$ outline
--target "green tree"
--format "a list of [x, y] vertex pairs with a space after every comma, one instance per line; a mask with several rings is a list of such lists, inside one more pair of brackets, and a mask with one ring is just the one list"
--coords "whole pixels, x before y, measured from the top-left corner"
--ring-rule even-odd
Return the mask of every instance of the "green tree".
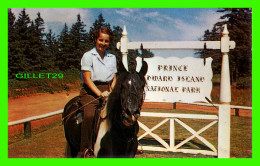
[[218, 22], [217, 25], [221, 25], [226, 24], [228, 25], [228, 27], [230, 39], [235, 41], [236, 43], [236, 47], [235, 49], [230, 51], [231, 71], [232, 79], [235, 83], [237, 81], [239, 77], [250, 76], [251, 76], [252, 72], [252, 9], [248, 8], [224, 8], [217, 11], [225, 14], [220, 18], [225, 20], [226, 21]]
[[45, 30], [44, 25], [44, 21], [41, 17], [40, 13], [38, 11], [37, 16], [37, 18], [33, 21], [35, 22], [31, 22], [31, 26], [29, 28], [29, 40], [30, 48], [29, 46], [28, 56], [30, 64], [30, 70], [33, 71], [37, 72], [43, 70], [47, 70], [51, 68], [52, 70], [53, 66], [50, 66], [50, 60], [46, 53], [46, 48], [44, 39], [43, 39], [45, 35], [44, 30]]
[[49, 61], [47, 67], [48, 68], [58, 68], [55, 66], [55, 62], [56, 58], [59, 54], [58, 42], [57, 41], [55, 35], [52, 31], [51, 28], [47, 34], [46, 33], [46, 38], [45, 43], [46, 49], [45, 56], [48, 57]]
[[132, 72], [136, 70], [137, 63], [136, 60], [137, 57], [145, 58], [149, 58], [154, 57], [154, 55], [150, 50], [142, 49], [142, 46], [140, 46], [141, 51], [140, 49], [140, 51], [136, 50], [128, 50], [128, 58], [127, 56], [128, 62], [128, 67], [130, 72]]
[[[236, 43], [236, 48], [229, 51], [231, 78], [232, 82], [237, 82], [239, 78], [247, 76], [252, 76], [252, 36], [252, 9], [248, 8], [224, 8], [217, 11], [223, 13], [223, 16], [220, 17], [223, 21], [216, 23], [211, 31], [207, 30], [205, 31], [204, 35], [201, 40], [220, 40], [224, 24], [227, 24], [228, 29], [230, 38], [230, 40], [234, 40]], [[216, 73], [220, 73], [221, 67], [221, 55], [220, 51], [208, 50], [201, 50], [197, 52], [202, 57], [211, 57], [214, 59], [213, 64], [213, 71]]]
[[69, 33], [69, 30], [67, 24], [65, 23], [64, 27], [60, 34], [58, 38], [59, 48], [59, 53], [57, 57], [56, 58], [56, 65], [60, 67], [58, 68], [61, 70], [65, 70], [70, 69], [67, 67], [72, 65], [73, 64], [69, 64], [68, 61], [68, 57], [72, 56], [71, 41]]
[[[222, 58], [220, 50], [208, 49], [207, 50], [206, 46], [204, 50], [200, 50], [195, 53], [197, 54], [202, 58], [212, 57], [213, 58], [212, 67], [214, 74], [220, 74], [221, 72], [221, 68]], [[204, 41], [220, 41], [221, 37], [221, 29], [218, 28], [217, 29], [215, 25], [211, 31], [210, 31], [207, 29], [204, 33], [203, 37], [199, 40]]]
[[86, 50], [87, 46], [86, 45], [88, 38], [85, 28], [86, 26], [82, 20], [80, 14], [78, 14], [76, 23], [73, 24], [70, 30], [66, 23], [63, 29], [60, 34], [58, 38], [59, 48], [59, 53], [56, 60], [57, 64], [61, 70], [67, 70], [71, 68], [81, 69], [80, 68], [80, 61], [83, 54]]
[[73, 57], [70, 57], [70, 60], [72, 64], [75, 68], [80, 69], [80, 60], [82, 56], [86, 49], [86, 45], [85, 45], [87, 38], [87, 34], [85, 29], [86, 25], [84, 23], [81, 19], [81, 17], [79, 13], [77, 16], [77, 21], [74, 25], [73, 23], [72, 27], [69, 33], [69, 34], [71, 37], [71, 41], [72, 47], [71, 45], [73, 52], [72, 51]]
[[15, 78], [15, 74], [20, 73], [36, 72], [48, 69], [53, 67], [53, 65], [50, 66], [51, 61], [54, 61], [48, 57], [46, 53], [46, 49], [44, 35], [45, 37], [44, 28], [44, 21], [41, 17], [39, 12], [37, 13], [37, 17], [33, 22], [29, 17], [24, 8], [21, 12], [16, 22], [14, 15], [10, 9], [8, 14], [9, 16], [9, 48], [8, 46], [9, 52], [8, 58], [9, 60], [9, 78]]
[[119, 42], [122, 35], [122, 28], [118, 26], [114, 26], [112, 30], [111, 27], [109, 23], [106, 23], [106, 22], [102, 14], [99, 14], [98, 17], [93, 24], [89, 31], [87, 40], [86, 41], [86, 49], [87, 51], [95, 47], [95, 44], [93, 32], [96, 30], [97, 30], [102, 27], [107, 27], [111, 29], [113, 36], [110, 40], [110, 44], [108, 50], [108, 51], [116, 56], [117, 60], [121, 60], [121, 52], [116, 47], [116, 43]]
[[120, 50], [118, 50], [116, 46], [117, 44], [117, 42], [119, 42], [122, 36], [122, 32], [123, 30], [122, 28], [118, 26], [114, 26], [112, 31], [113, 35], [113, 39], [111, 40], [110, 45], [108, 51], [113, 54], [116, 55], [117, 59], [120, 59], [121, 58], [121, 54]]
[[44, 25], [45, 23], [41, 16], [39, 12], [37, 13], [37, 17], [34, 22], [35, 22], [35, 30], [40, 41], [43, 43], [43, 37], [45, 36], [44, 31], [45, 30]]
[[98, 19], [96, 19], [89, 31], [88, 40], [86, 42], [87, 50], [88, 50], [92, 49], [95, 45], [94, 35], [93, 33], [94, 31], [99, 29], [101, 27], [109, 27], [110, 29], [110, 24], [108, 24], [106, 23], [104, 18], [102, 14], [99, 14], [98, 17]]
[[8, 76], [9, 78], [13, 78], [12, 72], [13, 73], [15, 73], [16, 72], [14, 67], [13, 66], [15, 63], [16, 45], [15, 42], [16, 37], [15, 28], [15, 20], [16, 18], [14, 14], [11, 9], [8, 9]]
[[15, 33], [14, 35], [15, 31], [15, 22], [16, 18], [14, 14], [11, 9], [8, 9], [8, 41], [11, 42], [15, 41]]
[[[10, 41], [10, 48], [13, 52], [9, 54], [9, 55], [12, 60], [12, 61], [9, 62], [9, 67], [11, 70], [11, 72], [9, 76], [12, 78], [14, 78], [16, 73], [21, 72], [28, 72], [30, 71], [29, 66], [30, 66], [28, 58], [30, 58], [28, 56], [30, 45], [29, 41], [30, 39], [29, 35], [30, 31], [30, 27], [31, 21], [25, 9], [23, 9], [20, 13], [18, 18], [14, 25], [15, 30], [14, 28], [15, 41]], [[11, 47], [15, 46], [12, 49]]]

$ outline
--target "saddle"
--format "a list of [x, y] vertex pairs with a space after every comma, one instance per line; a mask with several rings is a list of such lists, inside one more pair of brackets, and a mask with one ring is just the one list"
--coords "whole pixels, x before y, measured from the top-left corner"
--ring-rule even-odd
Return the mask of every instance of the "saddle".
[[[63, 121], [62, 122], [64, 125], [64, 121], [68, 118], [70, 118], [75, 117], [75, 118], [78, 124], [82, 122], [83, 118], [83, 114], [84, 112], [82, 108], [83, 104], [80, 101], [80, 100], [79, 96], [76, 96], [68, 102], [65, 106], [64, 111], [62, 114]], [[99, 128], [101, 121], [105, 119], [107, 115], [106, 109], [105, 104], [106, 106], [106, 100], [104, 100], [98, 107], [95, 111], [93, 122], [93, 131], [92, 129], [93, 142], [92, 140], [93, 144], [96, 140]]]

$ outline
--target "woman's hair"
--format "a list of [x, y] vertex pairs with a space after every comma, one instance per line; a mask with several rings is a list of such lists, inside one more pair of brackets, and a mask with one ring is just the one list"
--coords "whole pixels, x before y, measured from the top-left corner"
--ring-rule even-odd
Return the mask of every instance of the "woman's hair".
[[110, 41], [111, 42], [113, 38], [113, 34], [110, 28], [108, 27], [102, 27], [98, 29], [93, 32], [95, 42], [99, 36], [100, 33], [103, 33], [109, 35]]

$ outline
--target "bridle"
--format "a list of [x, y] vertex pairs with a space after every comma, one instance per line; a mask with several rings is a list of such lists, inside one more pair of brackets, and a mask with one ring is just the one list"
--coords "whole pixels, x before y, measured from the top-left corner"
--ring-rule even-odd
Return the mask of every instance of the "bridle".
[[[145, 95], [145, 91], [143, 90], [142, 94], [143, 93], [141, 104], [140, 101], [139, 97], [140, 97], [137, 89], [136, 84], [131, 84], [129, 89], [127, 95], [123, 97], [121, 96], [120, 95], [121, 100], [121, 104], [122, 108], [121, 117], [124, 117], [125, 112], [126, 114], [127, 101], [125, 102], [123, 101], [124, 99], [124, 97], [135, 97], [136, 100], [134, 100], [138, 103], [136, 103], [138, 106], [138, 112], [140, 112], [141, 108], [141, 106], [143, 103]], [[134, 82], [133, 80], [132, 82]], [[128, 99], [125, 99], [126, 100]]]

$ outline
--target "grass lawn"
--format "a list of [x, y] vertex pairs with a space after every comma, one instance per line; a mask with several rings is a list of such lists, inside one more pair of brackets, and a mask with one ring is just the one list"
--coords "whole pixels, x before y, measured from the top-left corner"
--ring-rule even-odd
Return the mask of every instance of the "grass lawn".
[[[66, 141], [64, 135], [63, 127], [60, 119], [60, 122], [55, 122], [54, 124], [46, 126], [40, 130], [33, 131], [31, 139], [23, 139], [22, 134], [9, 137], [9, 141], [8, 152], [10, 158], [64, 158], [65, 144]], [[231, 116], [231, 158], [252, 158], [252, 118]], [[199, 154], [196, 155], [192, 154], [177, 153], [167, 152], [160, 152], [144, 151], [144, 153], [135, 157], [138, 158], [213, 158], [217, 156], [207, 156]], [[199, 135], [203, 136], [206, 139], [217, 148], [217, 124], [213, 126]], [[176, 144], [182, 140], [187, 138], [192, 135], [185, 129], [181, 126], [176, 123], [175, 130], [175, 140]], [[196, 131], [200, 129], [210, 122], [209, 120], [180, 119], [185, 123], [190, 126]], [[201, 114], [206, 114], [200, 112], [181, 110], [148, 109], [147, 109], [142, 109], [142, 111], [149, 112], [147, 111], [156, 112], [178, 113]], [[153, 132], [157, 134], [167, 141], [169, 138], [169, 121], [166, 124], [160, 127]], [[150, 118], [141, 116], [140, 121], [150, 128], [151, 128], [159, 122], [163, 120], [163, 118]], [[202, 142], [194, 138], [186, 144], [185, 143], [184, 148], [192, 147], [193, 148], [204, 149], [206, 148]], [[148, 134], [145, 138], [147, 144], [147, 140], [153, 143], [157, 141], [151, 140], [151, 138]], [[139, 136], [145, 131], [140, 128]], [[144, 145], [145, 141], [144, 142], [140, 141], [140, 143]]]

